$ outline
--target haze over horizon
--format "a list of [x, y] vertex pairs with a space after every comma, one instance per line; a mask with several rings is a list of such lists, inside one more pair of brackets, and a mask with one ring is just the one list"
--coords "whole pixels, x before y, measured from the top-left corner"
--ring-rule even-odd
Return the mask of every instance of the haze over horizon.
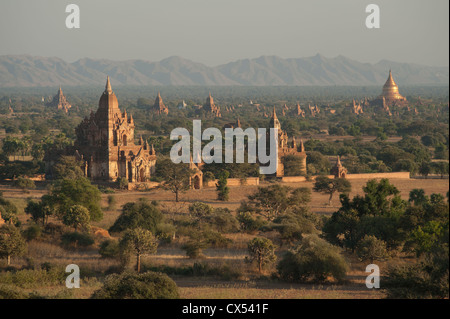
[[33, 1], [17, 0], [0, 3], [0, 55], [26, 55], [48, 57], [58, 57], [70, 63], [86, 58], [117, 61], [132, 60], [160, 61], [168, 57], [177, 56], [209, 66], [217, 66], [243, 59], [252, 59], [264, 56], [275, 56], [285, 59], [311, 57], [319, 53], [328, 58], [343, 56], [364, 63], [376, 63], [383, 60], [431, 66], [448, 67], [449, 47], [449, 2], [445, 0], [425, 1], [421, 0], [375, 1], [381, 8], [381, 29], [367, 29], [364, 24], [367, 16], [365, 8], [370, 2], [351, 0], [296, 1], [290, 0], [230, 0], [226, 1], [214, 0], [154, 0], [150, 1], [132, 0], [126, 2], [115, 0], [75, 0], [71, 2], [80, 6], [81, 29], [66, 29], [65, 24], [65, 8], [70, 2], [54, 0]]

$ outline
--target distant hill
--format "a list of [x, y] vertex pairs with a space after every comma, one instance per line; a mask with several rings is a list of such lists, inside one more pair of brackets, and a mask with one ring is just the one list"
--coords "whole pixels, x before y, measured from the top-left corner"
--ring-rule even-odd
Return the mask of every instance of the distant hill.
[[396, 82], [400, 85], [449, 85], [449, 67], [432, 67], [406, 63], [393, 62], [384, 60], [375, 64], [361, 63], [342, 56], [334, 58], [326, 58], [320, 55], [312, 57], [293, 59], [285, 59], [274, 56], [264, 56], [253, 59], [240, 60], [215, 67], [210, 67], [179, 57], [171, 57], [158, 62], [139, 60], [117, 61], [85, 58], [70, 64], [57, 57], [37, 57], [25, 55], [8, 56], [0, 56], [0, 87], [24, 87], [97, 85], [105, 81], [106, 75], [110, 75], [113, 85], [195, 85], [218, 86], [240, 85], [257, 86], [315, 86], [346, 85], [354, 86], [369, 85], [382, 85], [386, 81], [389, 69], [392, 68]]

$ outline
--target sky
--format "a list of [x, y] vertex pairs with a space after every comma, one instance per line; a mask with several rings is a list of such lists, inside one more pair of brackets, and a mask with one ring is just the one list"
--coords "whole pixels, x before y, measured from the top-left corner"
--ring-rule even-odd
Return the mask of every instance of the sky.
[[[215, 66], [242, 59], [259, 57], [265, 55], [274, 55], [284, 58], [301, 58], [319, 54], [330, 58], [342, 55], [361, 62], [375, 63], [384, 59], [399, 62], [414, 63], [433, 66], [449, 66], [449, 0], [216, 0], [4, 0], [0, 0], [0, 55], [13, 55], [26, 54], [35, 56], [58, 57], [70, 62], [83, 58], [118, 60], [141, 59], [151, 61], [158, 61], [171, 56], [178, 56], [211, 66]], [[380, 7], [380, 29], [369, 29], [365, 26], [366, 6], [373, 3]], [[64, 9], [72, 3], [80, 7], [80, 29], [68, 29], [65, 24], [67, 14]]]

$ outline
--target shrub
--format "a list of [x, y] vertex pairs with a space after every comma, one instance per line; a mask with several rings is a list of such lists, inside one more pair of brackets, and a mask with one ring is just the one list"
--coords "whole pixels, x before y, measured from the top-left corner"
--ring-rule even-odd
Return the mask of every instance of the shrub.
[[62, 267], [52, 267], [48, 269], [23, 269], [23, 270], [7, 272], [0, 275], [0, 284], [13, 285], [22, 288], [32, 288], [39, 287], [43, 285], [53, 285], [60, 284], [64, 282], [67, 275]]
[[90, 234], [84, 233], [74, 232], [70, 232], [72, 233], [66, 233], [61, 236], [61, 240], [64, 247], [67, 248], [71, 248], [86, 247], [90, 246], [94, 244], [94, 240], [92, 236]]
[[12, 186], [18, 188], [19, 188], [25, 191], [25, 190], [34, 189], [36, 188], [35, 184], [33, 180], [22, 177], [19, 177], [17, 180], [13, 181]]
[[178, 289], [174, 281], [165, 274], [150, 272], [140, 274], [133, 273], [113, 274], [108, 276], [103, 287], [95, 292], [94, 293], [91, 298], [96, 299], [179, 299]]
[[189, 206], [189, 213], [192, 217], [198, 221], [207, 219], [208, 218], [213, 214], [214, 210], [212, 206], [202, 202], [195, 202]]
[[28, 228], [23, 231], [23, 235], [27, 241], [30, 241], [36, 239], [40, 237], [42, 233], [41, 227], [39, 225], [33, 224], [34, 225], [30, 225]]
[[340, 249], [319, 238], [315, 235], [311, 235], [303, 240], [295, 250], [287, 252], [277, 266], [277, 269], [281, 279], [288, 281], [301, 282], [311, 281], [316, 282], [325, 282], [330, 275], [338, 281], [342, 281], [345, 277], [348, 270], [348, 265], [344, 258], [340, 253]]
[[388, 257], [387, 247], [385, 242], [374, 237], [376, 236], [366, 235], [359, 243], [356, 249], [356, 253], [361, 261], [370, 261], [371, 264], [376, 260], [381, 261]]
[[121, 189], [127, 189], [128, 187], [128, 181], [127, 179], [123, 177], [119, 177], [116, 182], [118, 188]]
[[0, 300], [3, 299], [27, 299], [28, 297], [28, 295], [24, 293], [16, 287], [13, 288], [1, 285], [0, 286]]
[[231, 213], [229, 209], [225, 208], [217, 208], [209, 219], [208, 222], [217, 230], [222, 233], [228, 233], [237, 232], [239, 229], [239, 224], [237, 220]]
[[203, 240], [212, 247], [217, 248], [225, 248], [229, 246], [232, 242], [232, 240], [225, 237], [220, 233], [215, 231], [205, 231], [203, 232], [202, 233], [202, 240]]
[[191, 240], [182, 246], [182, 249], [186, 251], [186, 255], [190, 258], [192, 259], [201, 258], [205, 256], [202, 254], [202, 250], [208, 247], [206, 243], [199, 240]]
[[99, 253], [102, 257], [103, 258], [115, 258], [119, 256], [120, 249], [119, 246], [119, 242], [116, 240], [111, 240], [113, 239], [104, 241], [100, 244]]
[[247, 233], [254, 233], [267, 223], [261, 216], [259, 216], [255, 219], [250, 212], [241, 212], [237, 215], [237, 219], [240, 225], [241, 230], [242, 230]]
[[115, 196], [113, 195], [108, 195], [107, 199], [108, 203], [108, 210], [114, 210], [116, 206], [117, 201]]

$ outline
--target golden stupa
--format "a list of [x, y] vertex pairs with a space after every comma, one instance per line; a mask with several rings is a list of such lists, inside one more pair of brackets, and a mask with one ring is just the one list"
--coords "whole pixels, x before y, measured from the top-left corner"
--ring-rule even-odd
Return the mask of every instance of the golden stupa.
[[406, 101], [406, 98], [402, 96], [399, 92], [399, 89], [392, 76], [392, 72], [390, 69], [389, 74], [389, 76], [384, 86], [383, 87], [382, 95], [379, 97], [382, 98], [384, 97], [387, 100], [391, 100]]

